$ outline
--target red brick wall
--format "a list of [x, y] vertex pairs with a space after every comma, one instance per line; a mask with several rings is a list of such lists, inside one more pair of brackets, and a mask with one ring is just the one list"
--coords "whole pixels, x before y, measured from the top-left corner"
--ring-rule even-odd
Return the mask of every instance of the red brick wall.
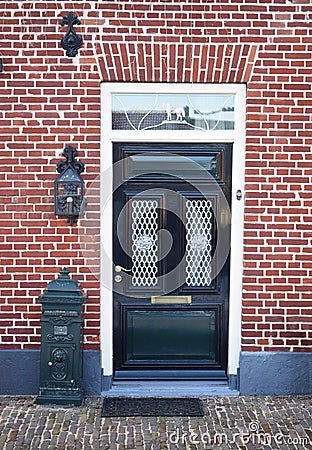
[[[312, 6], [309, 0], [187, 1], [84, 1], [0, 1], [0, 55], [3, 59], [4, 71], [0, 75], [0, 149], [1, 161], [0, 184], [1, 205], [0, 226], [1, 263], [0, 272], [0, 348], [38, 348], [40, 339], [40, 307], [37, 297], [62, 266], [67, 266], [88, 292], [85, 331], [86, 348], [99, 348], [99, 210], [96, 192], [90, 198], [93, 247], [86, 256], [81, 245], [80, 227], [70, 228], [63, 219], [56, 219], [53, 213], [53, 181], [56, 175], [55, 167], [66, 144], [75, 145], [86, 166], [85, 179], [88, 187], [98, 178], [100, 167], [100, 81], [196, 82], [247, 82], [247, 125], [246, 192], [243, 297], [243, 349], [312, 351], [312, 323], [311, 176], [311, 126]], [[84, 44], [76, 58], [67, 58], [59, 43], [67, 28], [60, 26], [61, 18], [71, 10], [83, 21], [76, 31], [84, 37]]]

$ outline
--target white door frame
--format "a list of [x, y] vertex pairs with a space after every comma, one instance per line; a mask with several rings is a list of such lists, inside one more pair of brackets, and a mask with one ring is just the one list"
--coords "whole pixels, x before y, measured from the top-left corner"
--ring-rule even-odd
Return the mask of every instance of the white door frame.
[[[102, 83], [101, 88], [102, 111], [101, 128], [101, 347], [103, 376], [113, 376], [113, 298], [112, 281], [113, 275], [112, 252], [113, 245], [112, 236], [113, 209], [112, 174], [112, 151], [114, 142], [163, 142], [224, 143], [229, 142], [233, 143], [232, 174], [231, 240], [231, 257], [230, 274], [229, 311], [228, 370], [228, 375], [236, 375], [239, 364], [239, 357], [241, 346], [241, 319], [243, 232], [244, 202], [245, 140], [245, 110], [246, 88], [244, 84], [234, 84], [142, 83]], [[235, 94], [234, 130], [205, 131], [189, 130], [148, 130], [141, 131], [133, 130], [112, 130], [112, 95], [117, 93], [124, 94], [157, 94], [161, 93], [174, 94]], [[235, 195], [238, 190], [242, 191], [243, 196], [242, 200], [238, 200]]]

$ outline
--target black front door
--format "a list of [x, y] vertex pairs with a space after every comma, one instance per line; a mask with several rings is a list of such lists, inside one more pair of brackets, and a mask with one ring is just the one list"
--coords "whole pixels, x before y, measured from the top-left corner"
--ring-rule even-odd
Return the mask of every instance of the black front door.
[[226, 379], [228, 336], [229, 251], [230, 233], [230, 213], [232, 144], [135, 144], [119, 143], [114, 145], [114, 234], [113, 238], [114, 280], [114, 378], [156, 378], [187, 378]]

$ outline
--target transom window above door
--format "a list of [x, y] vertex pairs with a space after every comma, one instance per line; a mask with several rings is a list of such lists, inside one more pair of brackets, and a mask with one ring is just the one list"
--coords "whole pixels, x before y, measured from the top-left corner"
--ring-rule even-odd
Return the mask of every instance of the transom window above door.
[[112, 95], [112, 119], [113, 129], [128, 130], [177, 130], [181, 129], [186, 130], [197, 130], [209, 132], [215, 130], [234, 130], [234, 104], [235, 96], [231, 94], [129, 94], [123, 94], [121, 93]]
[[136, 140], [173, 141], [188, 141], [233, 142], [240, 139], [244, 132], [245, 102], [245, 86], [237, 84], [218, 84], [202, 83], [198, 84], [182, 83], [103, 83], [102, 101], [107, 113], [103, 116], [102, 127], [103, 136], [108, 135], [113, 141], [124, 140]]

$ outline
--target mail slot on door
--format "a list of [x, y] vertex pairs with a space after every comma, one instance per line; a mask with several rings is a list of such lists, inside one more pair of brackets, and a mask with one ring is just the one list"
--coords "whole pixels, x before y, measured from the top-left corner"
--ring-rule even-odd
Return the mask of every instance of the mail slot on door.
[[192, 302], [192, 297], [190, 296], [152, 296], [151, 299], [151, 303], [154, 304], [191, 304]]

